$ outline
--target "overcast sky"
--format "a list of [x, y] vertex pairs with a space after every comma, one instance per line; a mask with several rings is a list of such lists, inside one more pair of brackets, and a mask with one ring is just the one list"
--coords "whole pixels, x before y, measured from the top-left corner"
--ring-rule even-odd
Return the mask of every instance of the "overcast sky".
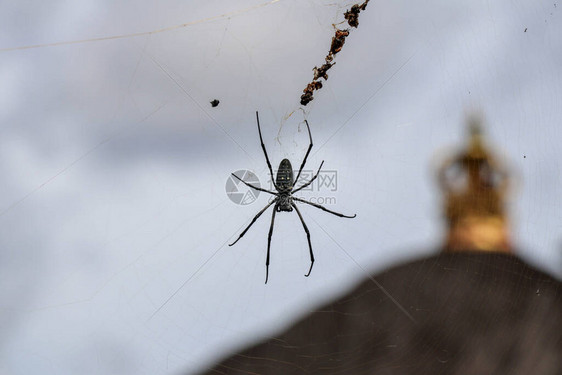
[[[515, 177], [509, 203], [513, 239], [519, 255], [549, 273], [562, 277], [562, 147], [562, 21], [558, 1], [372, 1], [359, 18], [359, 28], [351, 32], [324, 87], [302, 111], [299, 96], [328, 51], [334, 27], [351, 3], [314, 0], [159, 1], [49, 1], [5, 2], [0, 5], [0, 175], [0, 372], [8, 374], [161, 374], [195, 369], [234, 347], [269, 333], [371, 273], [408, 259], [433, 254], [443, 235], [439, 195], [433, 174], [442, 159], [465, 142], [467, 114], [481, 113], [488, 142]], [[231, 172], [249, 169], [267, 186], [268, 173], [255, 125], [255, 111], [259, 109], [263, 134], [273, 165], [288, 157], [297, 168], [309, 144], [303, 119], [310, 122], [314, 146], [306, 168], [313, 171], [324, 160], [324, 169], [337, 177], [337, 186], [303, 193], [304, 197], [328, 200], [328, 208], [358, 217], [344, 220], [311, 207], [300, 208], [311, 232], [316, 261], [310, 277], [304, 278], [310, 263], [306, 237], [296, 213], [278, 213], [272, 243], [268, 285], [264, 285], [269, 212], [233, 247], [226, 246], [268, 201], [264, 193], [249, 205], [236, 205], [226, 196], [225, 185]], [[83, 42], [26, 49], [17, 48], [67, 41]], [[215, 98], [221, 101], [215, 109], [208, 103]], [[87, 39], [120, 36], [95, 42]]]

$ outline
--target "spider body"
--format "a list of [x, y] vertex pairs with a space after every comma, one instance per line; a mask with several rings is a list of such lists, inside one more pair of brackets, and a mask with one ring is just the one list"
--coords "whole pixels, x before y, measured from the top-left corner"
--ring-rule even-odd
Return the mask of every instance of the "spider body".
[[[268, 237], [268, 243], [266, 261], [266, 277], [265, 284], [268, 280], [268, 271], [270, 256], [270, 248], [276, 212], [289, 212], [296, 211], [302, 224], [307, 237], [311, 262], [309, 270], [306, 277], [310, 275], [314, 262], [314, 256], [311, 243], [309, 230], [295, 202], [298, 202], [307, 204], [340, 217], [353, 218], [357, 215], [348, 216], [330, 210], [318, 204], [293, 196], [295, 193], [308, 186], [317, 178], [324, 161], [320, 165], [317, 172], [310, 181], [295, 189], [295, 182], [298, 182], [300, 176], [313, 145], [310, 129], [308, 122], [305, 120], [308, 132], [310, 143], [299, 170], [295, 179], [292, 165], [288, 159], [283, 159], [279, 165], [276, 177], [274, 182], [275, 192], [251, 185], [237, 176], [233, 174], [232, 175], [246, 185], [254, 189], [272, 194], [276, 197], [259, 212], [255, 216], [250, 223], [241, 233], [237, 239], [228, 246], [233, 246], [249, 229], [256, 221], [271, 205], [275, 205], [272, 213], [272, 217]], [[272, 179], [273, 177], [273, 171], [263, 141], [259, 120], [258, 112], [256, 112], [257, 123], [261, 144]]]
[[286, 212], [293, 212], [293, 206], [292, 208], [293, 201], [291, 195], [291, 191], [294, 185], [293, 169], [291, 164], [288, 159], [283, 159], [279, 165], [276, 178], [276, 185], [278, 193], [278, 202], [276, 206], [277, 212], [285, 211]]

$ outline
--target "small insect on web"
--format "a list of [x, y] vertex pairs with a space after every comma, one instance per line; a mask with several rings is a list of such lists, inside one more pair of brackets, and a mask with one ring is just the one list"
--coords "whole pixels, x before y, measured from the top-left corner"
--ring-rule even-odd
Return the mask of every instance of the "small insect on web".
[[[306, 277], [310, 275], [314, 262], [314, 256], [310, 237], [310, 233], [300, 211], [294, 201], [296, 201], [310, 205], [340, 217], [353, 218], [357, 215], [349, 216], [329, 210], [321, 205], [304, 200], [292, 195], [309, 186], [317, 178], [324, 161], [320, 165], [317, 172], [310, 181], [295, 189], [294, 183], [298, 181], [307, 159], [313, 145], [310, 129], [308, 122], [305, 120], [308, 132], [310, 143], [307, 151], [302, 162], [296, 178], [294, 180], [292, 165], [288, 159], [283, 159], [280, 164], [277, 173], [276, 178], [273, 182], [276, 192], [257, 187], [243, 180], [234, 174], [232, 175], [246, 185], [251, 188], [277, 196], [261, 210], [257, 213], [248, 226], [244, 229], [236, 240], [228, 246], [232, 246], [242, 238], [249, 229], [264, 212], [272, 205], [274, 206], [268, 237], [268, 242], [266, 260], [266, 277], [265, 284], [268, 280], [268, 271], [270, 256], [270, 247], [276, 213], [282, 211], [289, 212], [296, 211], [302, 224], [307, 237], [311, 262], [309, 270]], [[261, 144], [271, 176], [273, 177], [273, 172], [262, 137], [258, 112], [256, 112], [257, 125]]]

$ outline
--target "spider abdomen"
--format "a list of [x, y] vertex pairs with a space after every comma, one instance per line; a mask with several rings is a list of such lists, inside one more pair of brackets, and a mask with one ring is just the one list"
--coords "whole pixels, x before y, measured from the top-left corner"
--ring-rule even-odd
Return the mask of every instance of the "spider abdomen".
[[293, 190], [292, 189], [294, 185], [293, 169], [291, 164], [289, 160], [284, 158], [279, 165], [276, 177], [276, 184], [280, 192]]

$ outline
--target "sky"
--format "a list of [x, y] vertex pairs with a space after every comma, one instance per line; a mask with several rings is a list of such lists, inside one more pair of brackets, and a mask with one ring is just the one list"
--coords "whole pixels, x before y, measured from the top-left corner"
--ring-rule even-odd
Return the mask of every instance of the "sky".
[[[306, 108], [299, 105], [300, 95], [329, 50], [334, 27], [353, 3], [313, 0], [159, 1], [33, 1], [0, 3], [0, 173], [0, 371], [4, 374], [169, 374], [195, 371], [235, 348], [274, 332], [329, 298], [341, 294], [365, 276], [404, 261], [433, 254], [442, 240], [441, 200], [434, 173], [445, 158], [465, 144], [467, 115], [480, 114], [487, 141], [513, 176], [508, 205], [516, 254], [547, 273], [562, 278], [562, 198], [561, 192], [562, 129], [562, 23], [558, 1], [371, 1], [347, 39], [325, 84]], [[353, 219], [340, 218], [308, 206], [300, 209], [310, 230], [316, 260], [311, 275], [305, 279], [310, 263], [305, 233], [296, 213], [278, 213], [273, 234], [268, 285], [264, 285], [269, 212], [265, 213], [235, 246], [227, 246], [269, 200], [265, 193], [246, 206], [232, 202], [224, 189], [232, 171], [249, 170], [268, 188], [268, 172], [259, 141], [254, 112], [259, 111], [263, 136], [274, 169], [284, 157], [298, 167], [309, 145], [304, 119], [310, 124], [314, 145], [304, 171], [309, 174], [324, 161], [325, 183], [301, 194], [339, 212], [358, 215]]]

